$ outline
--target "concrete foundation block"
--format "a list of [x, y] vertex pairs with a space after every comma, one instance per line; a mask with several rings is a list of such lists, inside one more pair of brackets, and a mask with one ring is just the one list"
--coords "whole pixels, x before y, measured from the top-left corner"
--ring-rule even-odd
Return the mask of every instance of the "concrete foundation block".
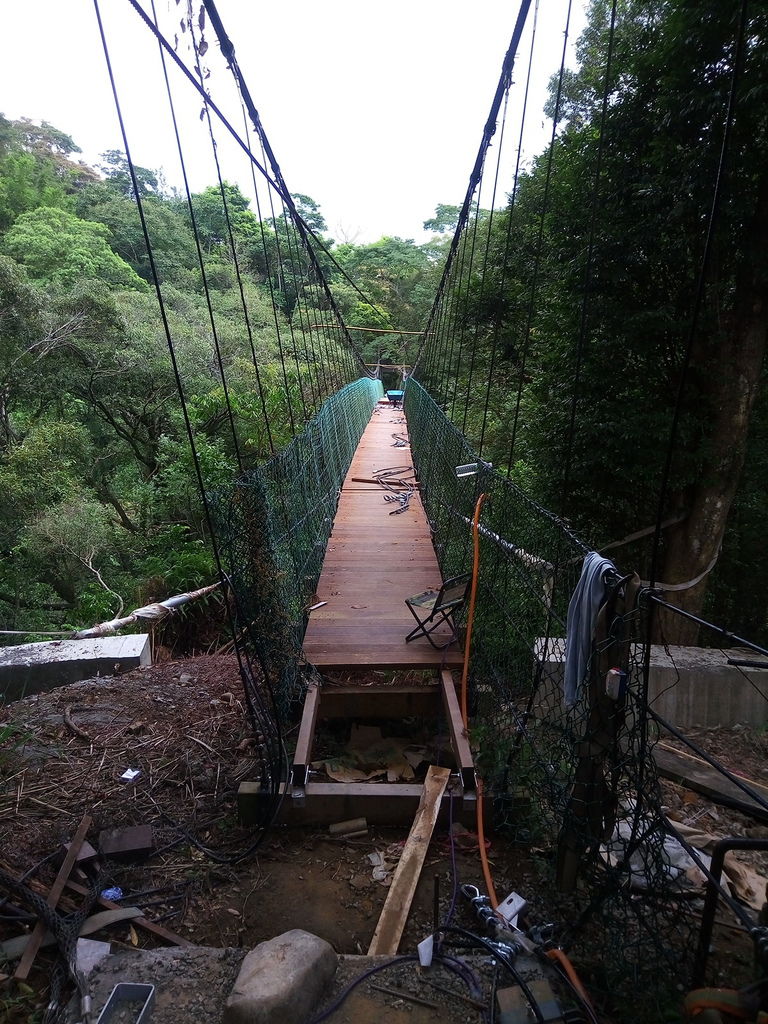
[[146, 634], [130, 634], [118, 636], [79, 640], [73, 639], [24, 644], [0, 648], [0, 703], [5, 703], [76, 682], [101, 676], [114, 676], [151, 663], [150, 637]]
[[324, 991], [334, 977], [337, 965], [337, 956], [330, 943], [298, 928], [262, 943], [247, 954], [225, 1008], [223, 1020], [226, 1024], [304, 1024], [315, 1012]]
[[[648, 703], [654, 711], [677, 728], [747, 726], [754, 729], [764, 729], [768, 724], [768, 659], [747, 650], [651, 645]], [[563, 689], [565, 642], [561, 637], [536, 640], [533, 654], [542, 671], [541, 684], [537, 692], [536, 716], [554, 722], [564, 720]], [[756, 662], [750, 668], [728, 665], [729, 660], [745, 660]], [[636, 666], [642, 660], [642, 650], [637, 646], [631, 653]]]

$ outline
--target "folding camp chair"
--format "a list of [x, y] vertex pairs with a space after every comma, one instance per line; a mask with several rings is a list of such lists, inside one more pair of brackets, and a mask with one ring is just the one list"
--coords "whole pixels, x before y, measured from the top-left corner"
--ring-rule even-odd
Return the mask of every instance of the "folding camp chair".
[[[471, 573], [465, 573], [444, 581], [439, 590], [430, 589], [422, 593], [406, 599], [405, 602], [418, 624], [406, 637], [406, 643], [423, 635], [436, 650], [452, 644], [457, 638], [454, 616], [465, 602], [471, 578]], [[430, 635], [446, 621], [451, 627], [452, 635], [446, 643], [436, 644]]]

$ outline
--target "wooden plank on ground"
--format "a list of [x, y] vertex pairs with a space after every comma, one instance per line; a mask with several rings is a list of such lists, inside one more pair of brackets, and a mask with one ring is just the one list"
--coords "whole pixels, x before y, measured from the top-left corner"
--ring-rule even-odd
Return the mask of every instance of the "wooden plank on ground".
[[[756, 819], [768, 822], [768, 810], [703, 760], [664, 743], [657, 743], [652, 750], [659, 774], [705, 796], [713, 802], [734, 808]], [[757, 796], [768, 802], [768, 787], [744, 777], [743, 782], [751, 788]]]
[[[322, 825], [358, 817], [365, 817], [371, 826], [395, 826], [408, 829], [411, 825], [423, 794], [423, 786], [411, 783], [357, 783], [309, 782], [303, 788], [304, 802], [292, 799], [294, 787], [281, 782], [279, 791], [287, 797], [281, 803], [278, 822], [292, 826]], [[465, 791], [462, 801], [454, 801], [453, 818], [469, 828], [475, 828], [477, 808], [477, 793]], [[450, 813], [450, 797], [444, 794], [441, 804], [439, 819], [447, 826]]]
[[[47, 905], [52, 909], [56, 907], [63, 891], [70, 873], [75, 863], [92, 821], [91, 817], [86, 814], [82, 819], [75, 835], [67, 851], [62, 864], [46, 899]], [[28, 976], [36, 955], [47, 931], [46, 924], [39, 919], [33, 930], [14, 976], [18, 980], [25, 980]]]
[[292, 780], [295, 786], [303, 786], [306, 782], [314, 740], [314, 736], [320, 699], [320, 688], [317, 680], [312, 680], [309, 684], [305, 698], [298, 739], [294, 756], [292, 770]]
[[386, 898], [385, 904], [368, 950], [368, 956], [378, 955], [395, 956], [397, 951], [437, 818], [441, 800], [450, 776], [450, 769], [431, 766], [427, 772], [421, 800], [408, 837]]
[[441, 678], [441, 687], [445, 711], [451, 735], [453, 753], [460, 771], [464, 789], [475, 789], [475, 774], [473, 757], [466, 729], [462, 720], [461, 713], [452, 674], [448, 669], [442, 669], [440, 674]]

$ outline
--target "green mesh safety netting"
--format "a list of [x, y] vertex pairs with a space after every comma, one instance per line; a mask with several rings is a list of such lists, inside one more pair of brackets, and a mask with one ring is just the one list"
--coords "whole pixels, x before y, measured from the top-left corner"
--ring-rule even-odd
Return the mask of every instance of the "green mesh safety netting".
[[360, 438], [377, 400], [384, 394], [379, 380], [364, 378], [351, 383], [326, 400], [318, 413], [282, 453], [235, 481], [232, 487], [215, 495], [212, 503], [222, 559], [236, 602], [237, 622], [267, 675], [279, 713], [285, 714], [292, 701], [303, 693], [299, 672], [300, 655], [308, 608], [318, 580], [336, 508], [339, 491]]
[[[495, 827], [534, 855], [543, 884], [525, 895], [541, 918], [558, 923], [558, 938], [574, 951], [595, 989], [607, 993], [617, 1020], [659, 1021], [679, 997], [678, 982], [690, 977], [698, 921], [685, 911], [692, 895], [680, 870], [672, 865], [652, 751], [656, 735], [648, 722], [644, 669], [646, 613], [636, 602], [623, 602], [631, 587], [616, 574], [609, 632], [599, 645], [574, 707], [564, 706], [563, 681], [567, 611], [588, 549], [565, 524], [528, 497], [507, 478], [478, 460], [467, 441], [416, 380], [407, 383], [405, 405], [415, 467], [444, 577], [472, 569], [472, 519], [479, 494], [488, 496], [481, 514], [479, 582], [470, 660], [470, 734], [481, 775], [492, 798]], [[613, 657], [620, 661], [627, 685], [625, 698], [613, 702], [600, 690]]]
[[324, 402], [320, 410], [284, 452], [240, 478], [229, 487], [211, 496], [211, 507], [222, 563], [229, 582], [236, 629], [235, 645], [256, 742], [250, 769], [258, 778], [261, 797], [253, 819], [264, 829], [273, 820], [281, 802], [281, 785], [287, 781], [288, 767], [283, 735], [285, 722], [306, 687], [301, 673], [301, 648], [310, 604], [318, 580], [342, 482], [382, 388], [378, 380], [364, 378], [350, 383]]

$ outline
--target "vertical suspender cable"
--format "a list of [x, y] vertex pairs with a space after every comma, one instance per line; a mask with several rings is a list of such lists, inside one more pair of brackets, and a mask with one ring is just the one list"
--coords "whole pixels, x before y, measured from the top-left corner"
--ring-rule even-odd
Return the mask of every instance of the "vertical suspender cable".
[[517, 394], [516, 398], [507, 468], [509, 475], [513, 463], [527, 356], [531, 338], [543, 244], [546, 213], [548, 209], [553, 163], [559, 120], [573, 0], [569, 0], [567, 11], [562, 52], [550, 142], [547, 158], [547, 164], [534, 263], [524, 334], [523, 349], [521, 355]]

